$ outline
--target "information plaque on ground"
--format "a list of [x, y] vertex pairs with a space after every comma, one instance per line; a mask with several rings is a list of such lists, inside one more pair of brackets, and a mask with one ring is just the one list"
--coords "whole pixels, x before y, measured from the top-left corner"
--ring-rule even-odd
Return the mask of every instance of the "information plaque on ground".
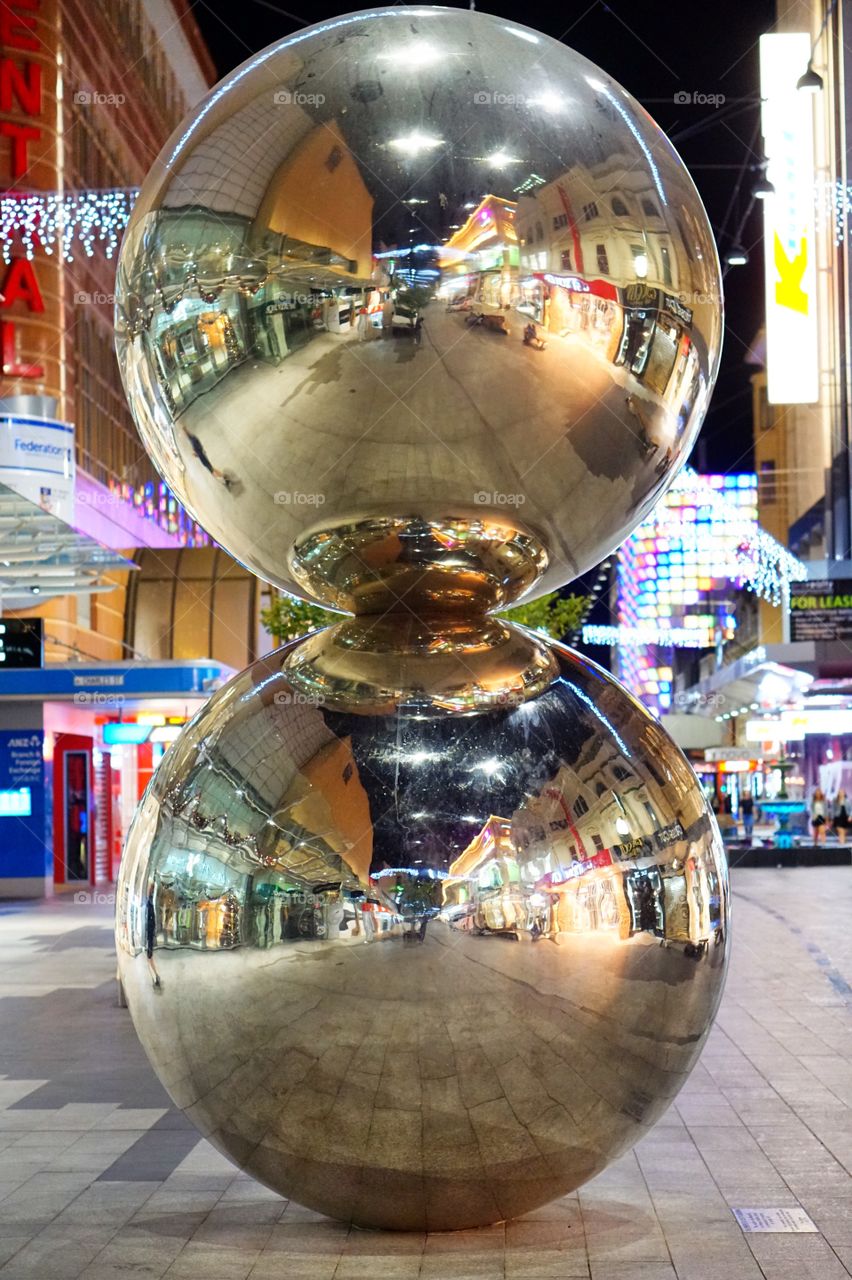
[[781, 1233], [818, 1232], [818, 1228], [800, 1205], [774, 1208], [734, 1208], [733, 1212], [743, 1232], [766, 1232]]
[[792, 583], [790, 589], [791, 638], [793, 642], [811, 640], [827, 641], [852, 639], [852, 578]]

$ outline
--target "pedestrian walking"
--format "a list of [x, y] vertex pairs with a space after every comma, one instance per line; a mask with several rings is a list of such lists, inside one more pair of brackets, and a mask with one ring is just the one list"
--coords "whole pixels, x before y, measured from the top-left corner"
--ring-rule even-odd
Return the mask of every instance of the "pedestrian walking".
[[826, 796], [818, 785], [812, 795], [810, 811], [810, 817], [814, 843], [818, 845], [824, 843], [826, 823]]
[[752, 840], [754, 827], [754, 799], [749, 791], [741, 797], [740, 804], [740, 810], [742, 817], [744, 837], [750, 844]]

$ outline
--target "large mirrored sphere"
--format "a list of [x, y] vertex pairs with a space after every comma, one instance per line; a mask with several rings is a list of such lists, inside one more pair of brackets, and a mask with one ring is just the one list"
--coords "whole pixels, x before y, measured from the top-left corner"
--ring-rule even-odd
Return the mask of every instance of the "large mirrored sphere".
[[691, 450], [714, 381], [721, 339], [720, 277], [707, 217], [689, 175], [667, 138], [625, 90], [572, 49], [513, 22], [479, 12], [403, 6], [348, 15], [310, 28], [257, 54], [220, 84], [168, 142], [142, 190], [123, 244], [118, 281], [118, 354], [141, 438], [176, 495], [218, 542], [259, 575], [290, 590], [356, 612], [380, 609], [402, 595], [410, 605], [451, 597], [497, 604], [565, 583], [597, 562], [624, 539], [659, 498]]
[[[447, 638], [431, 694], [418, 677], [416, 624], [387, 684], [370, 692], [370, 655], [337, 629], [276, 652], [235, 677], [190, 724], [157, 769], [131, 828], [117, 892], [117, 939], [121, 977], [137, 1031], [165, 1088], [212, 1143], [262, 1182], [314, 1209], [365, 1226], [418, 1230], [469, 1227], [512, 1217], [574, 1189], [645, 1133], [674, 1098], [700, 1053], [721, 995], [728, 947], [728, 891], [723, 846], [693, 771], [653, 718], [606, 674], [567, 649], [488, 621], [493, 670], [481, 659], [471, 675], [467, 658], [477, 647], [471, 633]], [[489, 692], [511, 670], [515, 692], [498, 705]], [[354, 651], [348, 681], [339, 676]]]

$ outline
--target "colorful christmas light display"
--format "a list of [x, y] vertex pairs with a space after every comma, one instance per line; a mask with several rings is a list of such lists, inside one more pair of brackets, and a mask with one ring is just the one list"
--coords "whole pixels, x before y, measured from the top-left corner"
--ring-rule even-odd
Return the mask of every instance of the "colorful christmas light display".
[[126, 483], [113, 483], [109, 486], [111, 491], [147, 519], [151, 520], [168, 533], [178, 538], [181, 545], [187, 547], [209, 546], [211, 540], [205, 531], [192, 519], [163, 482], [148, 482], [138, 488]]
[[807, 575], [803, 565], [757, 524], [757, 478], [753, 473], [702, 476], [686, 467], [661, 503], [619, 550], [617, 577], [617, 628], [584, 629], [584, 641], [618, 645], [618, 675], [631, 691], [653, 709], [663, 713], [671, 707], [673, 648], [710, 648], [733, 636], [737, 621], [723, 590], [730, 585], [747, 589], [777, 605], [790, 581]]
[[38, 247], [49, 255], [57, 252], [67, 261], [72, 261], [75, 247], [81, 248], [87, 257], [92, 257], [97, 244], [109, 259], [114, 256], [138, 194], [137, 188], [63, 193], [52, 192], [6, 193], [0, 196], [0, 236], [3, 258], [7, 264], [11, 261], [15, 247], [19, 245], [28, 259], [32, 259]]

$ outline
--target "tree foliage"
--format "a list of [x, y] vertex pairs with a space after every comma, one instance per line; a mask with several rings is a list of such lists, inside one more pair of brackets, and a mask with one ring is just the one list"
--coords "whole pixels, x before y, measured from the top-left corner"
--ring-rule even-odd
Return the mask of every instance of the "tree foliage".
[[277, 646], [339, 620], [341, 615], [333, 613], [319, 606], [297, 598], [286, 593], [276, 593], [273, 597], [270, 605], [261, 611], [261, 623], [272, 636]]
[[566, 597], [561, 596], [558, 592], [552, 592], [531, 602], [522, 604], [501, 612], [500, 616], [531, 629], [542, 632], [556, 640], [561, 640], [581, 626], [589, 609], [589, 596], [572, 594]]
[[[501, 612], [500, 616], [534, 630], [540, 631], [557, 640], [562, 639], [581, 626], [589, 609], [589, 600], [587, 596], [572, 594], [564, 598], [556, 591], [531, 602], [519, 605]], [[278, 646], [339, 620], [341, 615], [284, 593], [276, 593], [269, 606], [261, 611], [261, 621]]]

